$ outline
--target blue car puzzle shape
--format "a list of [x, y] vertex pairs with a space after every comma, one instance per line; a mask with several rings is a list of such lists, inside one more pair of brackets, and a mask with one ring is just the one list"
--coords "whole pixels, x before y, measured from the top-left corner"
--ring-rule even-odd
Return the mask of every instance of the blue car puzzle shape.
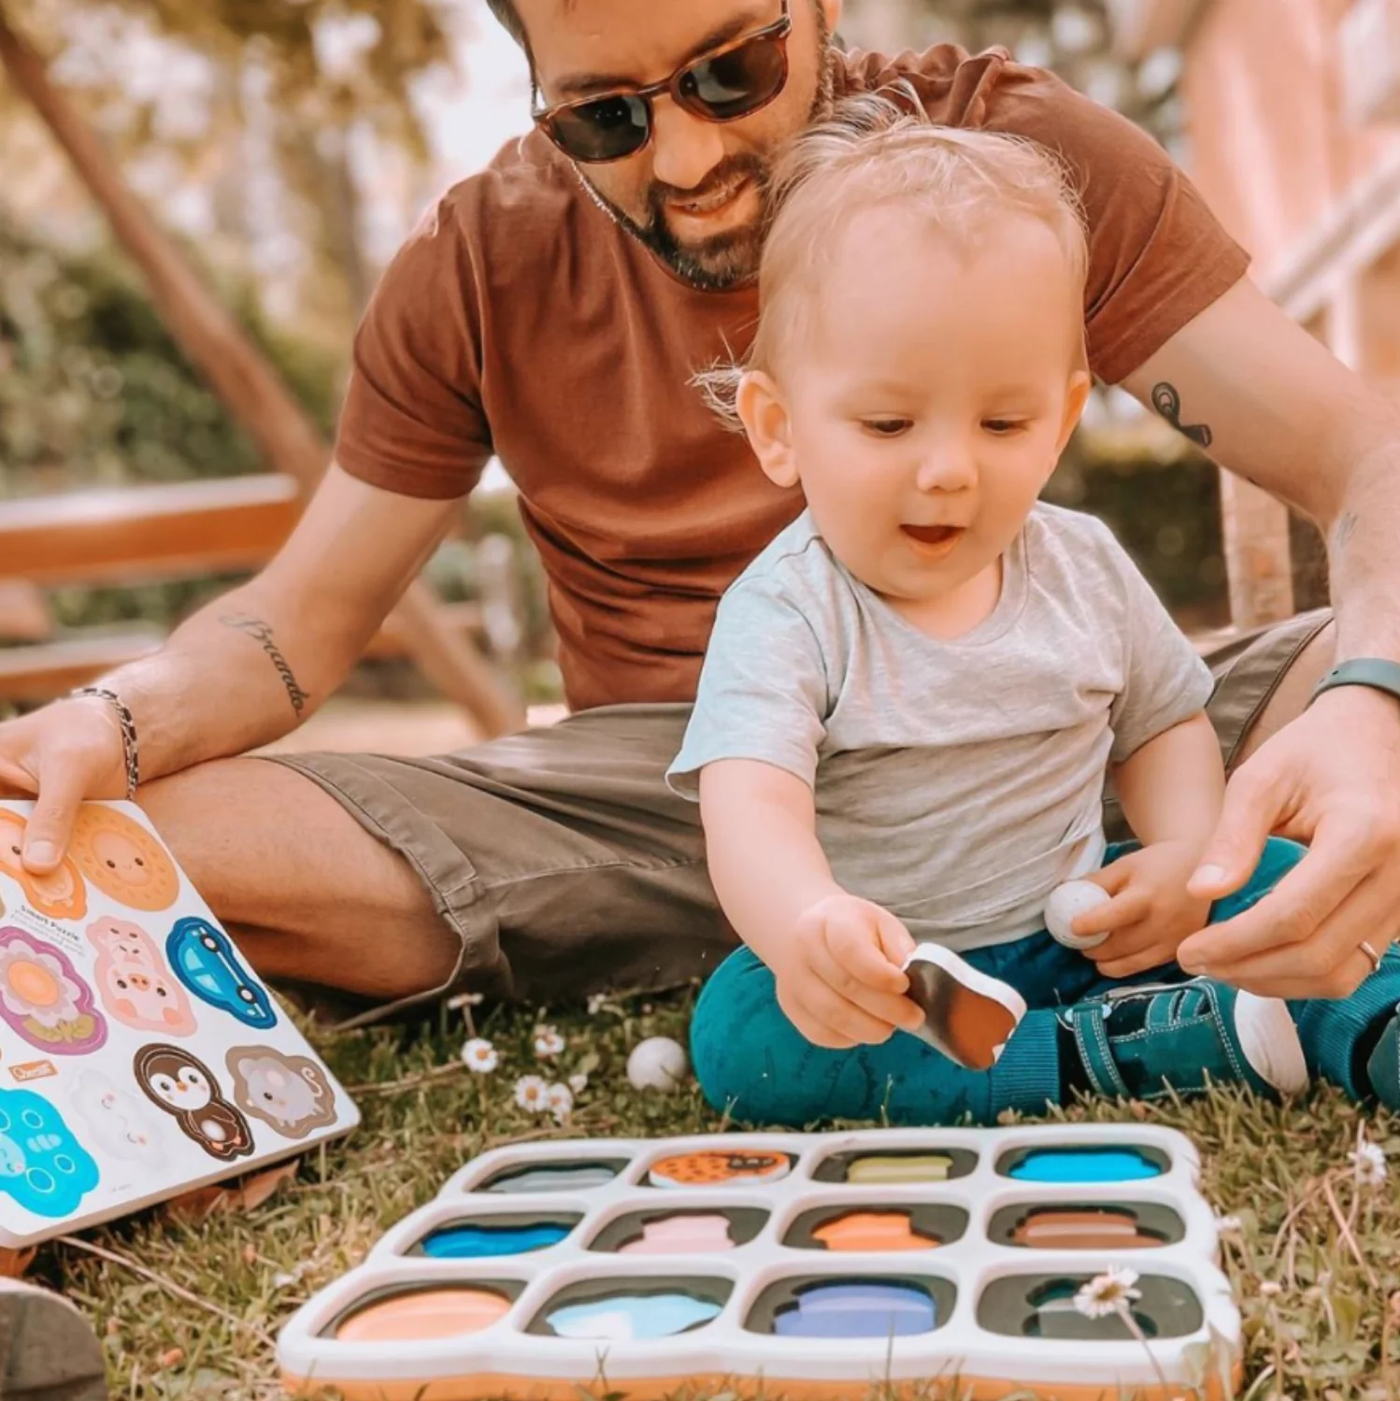
[[28, 1090], [0, 1091], [0, 1192], [13, 1198], [22, 1207], [36, 1215], [54, 1219], [76, 1214], [84, 1196], [99, 1184], [99, 1171], [95, 1161], [70, 1131], [58, 1110], [40, 1095]]
[[264, 1030], [272, 1028], [278, 1020], [268, 994], [245, 970], [225, 932], [200, 917], [188, 917], [178, 920], [167, 939], [166, 952], [170, 965], [181, 982], [196, 996], [213, 1007], [227, 1012], [249, 1027]]

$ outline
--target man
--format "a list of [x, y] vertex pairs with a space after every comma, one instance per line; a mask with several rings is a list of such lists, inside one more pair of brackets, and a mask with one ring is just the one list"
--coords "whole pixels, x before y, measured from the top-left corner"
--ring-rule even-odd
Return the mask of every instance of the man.
[[[141, 800], [197, 883], [266, 975], [336, 986], [382, 1005], [412, 1002], [458, 983], [545, 999], [612, 985], [659, 985], [709, 970], [732, 945], [709, 886], [695, 810], [665, 790], [719, 593], [801, 505], [762, 476], [739, 438], [724, 435], [688, 383], [695, 371], [746, 346], [754, 316], [765, 174], [784, 144], [844, 92], [907, 83], [938, 121], [1016, 131], [1063, 154], [1078, 181], [1092, 233], [1086, 322], [1093, 367], [1210, 444], [1217, 460], [1306, 512], [1329, 532], [1337, 618], [1305, 617], [1220, 659], [1213, 716], [1235, 769], [1223, 821], [1195, 879], [1201, 895], [1238, 889], [1272, 829], [1313, 843], [1313, 853], [1258, 907], [1182, 945], [1183, 963], [1263, 993], [1342, 997], [1361, 984], [1400, 925], [1400, 699], [1400, 579], [1392, 548], [1400, 526], [1400, 417], [1270, 304], [1248, 280], [1246, 259], [1151, 140], [1042, 72], [941, 47], [919, 58], [845, 57], [831, 45], [841, 0], [489, 0], [531, 58], [539, 128], [442, 199], [388, 270], [361, 329], [333, 466], [287, 546], [261, 575], [185, 623], [158, 654], [106, 677], [105, 695], [68, 699], [0, 728], [0, 782], [39, 797], [23, 859], [37, 873], [53, 867], [83, 796], [121, 796], [139, 764]], [[436, 760], [308, 755], [276, 761], [230, 757], [288, 732], [334, 690], [443, 531], [493, 451], [511, 472], [547, 571], [572, 719]], [[1303, 707], [1332, 660], [1372, 659], [1368, 668]]]

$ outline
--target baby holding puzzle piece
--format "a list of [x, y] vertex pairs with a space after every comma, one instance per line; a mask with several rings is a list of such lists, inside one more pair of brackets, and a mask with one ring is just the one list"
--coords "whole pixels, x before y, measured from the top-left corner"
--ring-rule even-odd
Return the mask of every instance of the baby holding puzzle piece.
[[[1303, 854], [1295, 844], [1272, 840], [1247, 887], [1212, 906], [1189, 883], [1220, 812], [1225, 775], [1205, 706], [1212, 678], [1124, 551], [1096, 519], [1038, 502], [1091, 391], [1084, 346], [1085, 235], [1070, 184], [1054, 158], [1022, 139], [934, 126], [883, 96], [863, 96], [798, 140], [779, 175], [760, 277], [761, 320], [748, 364], [703, 376], [710, 396], [741, 423], [765, 474], [804, 493], [808, 510], [765, 549], [722, 598], [688, 732], [667, 780], [700, 803], [711, 875], [722, 907], [744, 942], [703, 989], [691, 1030], [695, 1069], [708, 1099], [742, 1120], [803, 1125], [833, 1118], [991, 1122], [1005, 1109], [1037, 1113], [1080, 1092], [1145, 1098], [1240, 1082], [1261, 1093], [1300, 1091], [1313, 1073], [1400, 1108], [1400, 957], [1393, 953], [1350, 1000], [1286, 1004], [1181, 972], [1174, 953], [1186, 936], [1259, 900]], [[959, 1000], [1002, 1018], [1004, 1047], [958, 1054], [956, 1025], [930, 1040], [911, 977], [957, 1021]], [[1043, 927], [1052, 890], [1087, 878], [1110, 897], [1074, 919], [1074, 935], [1108, 937], [1086, 954], [1057, 942]], [[1107, 771], [1138, 842], [1107, 845], [1101, 810]]]

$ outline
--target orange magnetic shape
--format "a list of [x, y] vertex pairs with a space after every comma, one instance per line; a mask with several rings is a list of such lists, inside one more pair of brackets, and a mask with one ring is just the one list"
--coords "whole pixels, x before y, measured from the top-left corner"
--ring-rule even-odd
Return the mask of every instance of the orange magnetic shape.
[[42, 914], [54, 919], [73, 920], [85, 917], [87, 910], [86, 889], [76, 864], [66, 855], [55, 870], [44, 875], [35, 875], [24, 868], [21, 857], [23, 835], [27, 826], [26, 819], [11, 810], [0, 808], [0, 871], [14, 880], [21, 886], [26, 901]]
[[436, 1340], [480, 1332], [504, 1317], [511, 1307], [510, 1300], [492, 1291], [469, 1289], [432, 1289], [396, 1295], [379, 1301], [355, 1313], [336, 1329], [336, 1340], [344, 1342], [411, 1342]]
[[917, 1232], [912, 1227], [910, 1213], [903, 1211], [859, 1212], [841, 1216], [812, 1231], [813, 1237], [823, 1243], [829, 1251], [850, 1252], [893, 1252], [927, 1250], [942, 1244], [941, 1239]]
[[170, 908], [179, 894], [179, 877], [173, 862], [163, 846], [144, 826], [116, 809], [88, 802], [80, 808], [70, 848], [72, 856], [87, 879], [100, 890], [133, 909], [152, 912]]

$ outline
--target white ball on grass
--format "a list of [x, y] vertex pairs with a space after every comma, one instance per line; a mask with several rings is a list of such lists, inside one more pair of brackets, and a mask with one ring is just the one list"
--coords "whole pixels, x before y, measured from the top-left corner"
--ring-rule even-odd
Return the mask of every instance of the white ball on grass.
[[1079, 914], [1109, 901], [1111, 897], [1098, 885], [1085, 879], [1063, 883], [1052, 891], [1045, 910], [1046, 927], [1055, 939], [1066, 947], [1082, 951], [1097, 947], [1109, 937], [1109, 932], [1081, 937], [1074, 934], [1071, 926], [1073, 921]]
[[627, 1078], [635, 1088], [673, 1091], [680, 1087], [688, 1073], [689, 1066], [687, 1054], [679, 1043], [669, 1037], [653, 1037], [642, 1041], [632, 1050], [627, 1063]]

